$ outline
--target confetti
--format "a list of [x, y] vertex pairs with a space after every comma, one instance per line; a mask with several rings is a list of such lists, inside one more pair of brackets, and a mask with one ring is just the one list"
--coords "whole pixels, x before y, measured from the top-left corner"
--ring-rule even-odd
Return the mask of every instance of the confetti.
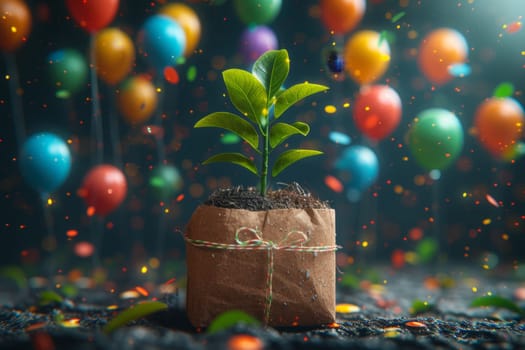
[[506, 29], [507, 33], [512, 34], [517, 32], [521, 30], [522, 24], [520, 21], [516, 21], [506, 26]]
[[237, 135], [233, 133], [227, 132], [229, 133], [225, 133], [221, 138], [221, 143], [224, 144], [230, 145], [231, 144], [236, 144], [240, 142], [241, 140], [241, 138]]
[[463, 77], [467, 76], [471, 74], [471, 68], [468, 64], [464, 63], [457, 63], [459, 64], [454, 64], [449, 66], [448, 69], [449, 74], [455, 77]]
[[231, 337], [228, 342], [228, 350], [262, 350], [264, 346], [263, 342], [259, 338], [255, 336], [244, 334], [239, 334]]
[[493, 94], [494, 97], [503, 98], [511, 96], [514, 92], [514, 86], [512, 83], [508, 82], [504, 82], [502, 83], [501, 83], [494, 89]]
[[333, 114], [336, 113], [337, 109], [334, 105], [326, 105], [324, 109], [325, 113], [329, 114]]
[[329, 139], [333, 142], [337, 144], [345, 145], [349, 145], [351, 142], [351, 137], [343, 133], [337, 131], [333, 131], [329, 133]]
[[344, 188], [344, 187], [340, 180], [335, 177], [331, 175], [327, 175], [325, 178], [325, 185], [333, 191], [337, 193], [339, 193], [343, 192]]
[[344, 314], [360, 312], [360, 307], [356, 305], [347, 303], [343, 303], [345, 304], [340, 304], [336, 305], [336, 313], [340, 313]]
[[403, 11], [401, 12], [400, 12], [394, 15], [391, 20], [391, 23], [395, 23], [405, 16], [406, 13]]
[[490, 194], [486, 194], [486, 196], [485, 197], [488, 203], [497, 208], [501, 207], [500, 206], [500, 205]]
[[186, 77], [189, 82], [193, 82], [195, 80], [197, 73], [197, 71], [196, 66], [192, 65], [193, 66], [190, 66], [187, 72]]
[[164, 76], [165, 80], [171, 84], [175, 84], [179, 83], [179, 75], [175, 68], [170, 66], [169, 66], [164, 69]]
[[93, 255], [95, 249], [93, 244], [89, 242], [85, 241], [82, 241], [75, 244], [74, 249], [75, 254], [80, 257], [85, 258]]
[[405, 323], [405, 326], [412, 328], [425, 328], [427, 327], [426, 324], [423, 323], [418, 321], [409, 321]]

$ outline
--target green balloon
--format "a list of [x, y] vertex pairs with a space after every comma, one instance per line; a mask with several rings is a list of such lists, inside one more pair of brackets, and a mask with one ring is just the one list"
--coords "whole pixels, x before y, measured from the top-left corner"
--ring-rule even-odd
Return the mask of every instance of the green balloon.
[[451, 112], [447, 110], [438, 108], [432, 108], [424, 111], [414, 120], [414, 124], [409, 132], [409, 147], [414, 157], [419, 165], [428, 170], [432, 170], [436, 169], [441, 170], [451, 165], [461, 152], [463, 147], [464, 135], [462, 126], [458, 118]]
[[169, 199], [178, 192], [182, 189], [183, 184], [183, 180], [178, 169], [171, 165], [161, 165], [155, 168], [154, 168], [149, 179], [149, 184], [152, 190], [153, 195], [157, 198], [161, 200], [165, 200]]
[[86, 61], [82, 54], [73, 49], [63, 49], [52, 52], [48, 55], [47, 60], [49, 67], [49, 76], [52, 84], [57, 90], [57, 97], [66, 98], [85, 87], [88, 74], [88, 66]]
[[242, 22], [248, 25], [257, 25], [266, 24], [272, 22], [280, 12], [282, 1], [280, 0], [235, 0], [234, 5], [235, 11]]

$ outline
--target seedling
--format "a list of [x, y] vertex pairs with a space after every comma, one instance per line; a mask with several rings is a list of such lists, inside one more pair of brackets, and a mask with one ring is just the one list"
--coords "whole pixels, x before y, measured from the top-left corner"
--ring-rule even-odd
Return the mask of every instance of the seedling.
[[[289, 137], [297, 134], [305, 136], [311, 131], [308, 124], [304, 122], [285, 123], [280, 119], [289, 108], [308, 96], [327, 90], [326, 86], [305, 82], [294, 85], [287, 89], [282, 88], [290, 70], [290, 61], [287, 50], [270, 50], [260, 56], [254, 64], [251, 72], [240, 69], [227, 69], [222, 74], [229, 98], [241, 116], [228, 112], [214, 112], [203, 117], [194, 126], [195, 128], [208, 127], [215, 127], [224, 129], [236, 134], [260, 155], [260, 163], [258, 167], [253, 159], [244, 154], [231, 152], [215, 154], [202, 163], [226, 162], [239, 165], [256, 175], [259, 179], [259, 189], [262, 196], [266, 195], [268, 183], [270, 160], [270, 154]], [[309, 149], [288, 149], [280, 154], [273, 163], [270, 176], [275, 177], [290, 165], [302, 159], [322, 154], [321, 151]]]

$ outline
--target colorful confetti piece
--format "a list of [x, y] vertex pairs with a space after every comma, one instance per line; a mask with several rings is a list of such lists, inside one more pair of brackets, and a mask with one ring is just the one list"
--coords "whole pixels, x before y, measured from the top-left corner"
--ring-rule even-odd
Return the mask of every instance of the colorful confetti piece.
[[493, 96], [496, 97], [500, 98], [511, 97], [514, 92], [514, 86], [512, 83], [508, 82], [503, 82], [498, 85], [493, 92]]
[[349, 145], [351, 142], [351, 137], [341, 132], [335, 131], [333, 131], [329, 133], [329, 139], [333, 142], [337, 144], [345, 145]]

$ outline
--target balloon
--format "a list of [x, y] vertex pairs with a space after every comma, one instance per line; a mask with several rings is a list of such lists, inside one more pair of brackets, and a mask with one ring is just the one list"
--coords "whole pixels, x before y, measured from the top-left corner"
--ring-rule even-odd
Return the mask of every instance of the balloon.
[[512, 153], [512, 149], [518, 142], [523, 135], [524, 113], [522, 106], [514, 99], [509, 97], [503, 98], [498, 98], [494, 97], [486, 100], [478, 107], [475, 113], [474, 125], [477, 130], [477, 137], [483, 147], [496, 157], [502, 157], [508, 152]]
[[199, 18], [192, 8], [182, 3], [171, 3], [173, 4], [168, 4], [161, 8], [159, 12], [161, 14], [166, 15], [180, 24], [185, 34], [186, 40], [186, 46], [184, 52], [184, 57], [189, 57], [195, 50], [199, 42], [201, 34], [201, 26]]
[[366, 9], [366, 0], [321, 0], [320, 5], [321, 19], [326, 28], [336, 34], [343, 34], [349, 32], [355, 28], [362, 19]]
[[121, 85], [117, 93], [117, 105], [120, 112], [126, 121], [131, 124], [139, 124], [148, 120], [156, 110], [158, 99], [156, 89], [151, 81], [142, 76], [134, 76], [126, 79]]
[[26, 140], [23, 145], [21, 151], [19, 161], [21, 173], [26, 182], [41, 194], [45, 195], [53, 191], [63, 184], [69, 174], [71, 166], [71, 158], [70, 151], [66, 143], [59, 137], [52, 133], [43, 132], [33, 135]]
[[138, 36], [138, 41], [140, 50], [157, 70], [162, 71], [165, 67], [175, 65], [177, 60], [183, 55], [186, 45], [186, 39], [184, 31], [180, 25], [176, 21], [169, 17], [164, 15], [155, 15], [148, 18], [141, 29]]
[[31, 29], [31, 12], [23, 0], [2, 0], [0, 3], [0, 50], [6, 52], [10, 52], [14, 51], [22, 45], [26, 41]]
[[72, 49], [61, 49], [50, 53], [47, 58], [49, 65], [49, 74], [52, 84], [57, 88], [57, 97], [68, 97], [72, 94], [79, 91], [86, 86], [86, 82], [88, 74], [88, 65], [83, 55], [76, 50]]
[[116, 84], [126, 77], [131, 70], [135, 61], [135, 51], [133, 42], [126, 33], [116, 28], [106, 28], [97, 33], [95, 39], [95, 58], [97, 74], [103, 81], [110, 85]]
[[451, 68], [464, 63], [467, 58], [468, 52], [467, 42], [461, 33], [453, 29], [445, 28], [440, 28], [431, 32], [423, 38], [418, 51], [418, 64], [420, 69], [423, 74], [431, 83], [439, 85], [445, 84], [454, 77], [454, 72]]
[[66, 5], [71, 15], [79, 25], [89, 33], [93, 33], [107, 26], [114, 18], [118, 10], [119, 4], [119, 0], [66, 0]]
[[107, 164], [104, 164], [93, 167], [85, 176], [81, 187], [78, 192], [79, 196], [83, 198], [88, 208], [93, 208], [93, 214], [104, 216], [116, 209], [123, 201], [127, 192], [127, 182], [125, 177], [121, 170], [112, 165]]
[[362, 192], [375, 182], [378, 176], [379, 170], [379, 162], [375, 153], [375, 152], [368, 147], [360, 145], [354, 145], [346, 148], [335, 164], [335, 169], [342, 171], [343, 175], [341, 177], [347, 189], [347, 196], [350, 201], [357, 201], [360, 197]]
[[260, 55], [269, 50], [273, 50], [278, 48], [278, 40], [272, 29], [266, 26], [256, 26], [245, 29], [241, 37], [241, 51], [246, 63], [253, 63]]
[[327, 60], [327, 66], [331, 73], [339, 73], [343, 72], [344, 68], [344, 60], [342, 55], [339, 51], [335, 50], [331, 50], [328, 55]]
[[421, 112], [415, 120], [409, 132], [409, 147], [416, 161], [424, 168], [428, 170], [441, 170], [449, 166], [461, 153], [464, 139], [462, 126], [458, 118], [451, 112], [447, 110], [439, 108], [432, 108]]
[[391, 134], [396, 128], [401, 120], [402, 108], [400, 97], [394, 89], [386, 85], [374, 85], [362, 87], [356, 98], [353, 108], [353, 119], [359, 131], [360, 131], [369, 138], [375, 140], [380, 140]]
[[244, 24], [253, 25], [267, 24], [271, 22], [276, 18], [280, 11], [282, 2], [281, 0], [234, 0], [234, 7], [237, 15]]
[[354, 33], [345, 44], [344, 53], [345, 69], [352, 79], [359, 84], [366, 84], [371, 83], [379, 79], [386, 71], [389, 65], [390, 59], [390, 49], [387, 40], [381, 40], [380, 33], [369, 30], [364, 30]]
[[163, 200], [168, 199], [176, 193], [182, 188], [183, 184], [183, 180], [181, 175], [177, 168], [171, 165], [161, 165], [153, 169], [149, 180], [149, 184], [155, 197]]

